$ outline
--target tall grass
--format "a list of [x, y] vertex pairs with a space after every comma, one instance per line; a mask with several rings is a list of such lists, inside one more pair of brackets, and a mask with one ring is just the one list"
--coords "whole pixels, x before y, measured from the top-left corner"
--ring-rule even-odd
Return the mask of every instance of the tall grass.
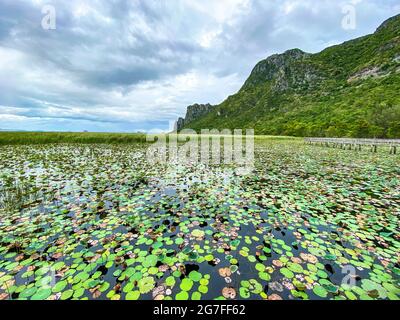
[[37, 200], [40, 195], [39, 190], [17, 183], [13, 183], [7, 187], [0, 187], [0, 210], [11, 211], [20, 211], [24, 206]]
[[[83, 144], [118, 144], [141, 143], [146, 142], [146, 134], [142, 133], [95, 133], [83, 132], [79, 133], [67, 132], [0, 132], [0, 145], [21, 145], [44, 144], [70, 143]], [[298, 138], [282, 136], [263, 136], [255, 135], [254, 137], [256, 141], [263, 140], [297, 140], [302, 141], [302, 139]], [[175, 135], [170, 133], [167, 137], [167, 141]], [[154, 138], [151, 142], [156, 141], [158, 136], [154, 134]], [[213, 137], [211, 134], [209, 137]]]
[[84, 132], [80, 133], [64, 132], [0, 132], [0, 145], [13, 145], [36, 144], [45, 144], [66, 143], [89, 144], [103, 143], [106, 144], [124, 144], [131, 143], [146, 142], [146, 134], [140, 133], [88, 133]]

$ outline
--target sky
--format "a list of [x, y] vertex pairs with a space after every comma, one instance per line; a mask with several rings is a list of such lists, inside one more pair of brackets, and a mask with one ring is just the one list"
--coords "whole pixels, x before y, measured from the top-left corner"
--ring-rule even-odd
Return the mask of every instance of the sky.
[[299, 48], [307, 52], [316, 53], [329, 46], [371, 33], [386, 19], [400, 13], [400, 2], [395, 0], [134, 0], [50, 1], [32, 0], [0, 0], [0, 129], [43, 131], [153, 132], [168, 131], [179, 116], [184, 116], [187, 106], [196, 103], [218, 104], [239, 90], [256, 63], [272, 54], [280, 53], [292, 48]]

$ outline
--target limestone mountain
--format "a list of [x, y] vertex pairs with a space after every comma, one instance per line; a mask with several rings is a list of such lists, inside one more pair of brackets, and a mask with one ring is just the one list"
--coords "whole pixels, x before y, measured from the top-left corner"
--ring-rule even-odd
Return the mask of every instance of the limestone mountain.
[[195, 104], [187, 107], [187, 112], [185, 118], [179, 118], [177, 122], [176, 123], [176, 130], [182, 130], [184, 127], [189, 125], [196, 120], [200, 119], [203, 116], [207, 114], [212, 110], [213, 106], [209, 104]]
[[307, 136], [400, 138], [400, 14], [384, 22], [375, 33], [328, 48], [317, 54], [311, 54], [295, 49], [271, 56], [257, 64], [239, 92], [229, 97], [218, 106], [200, 107], [196, 105], [189, 107], [187, 116], [179, 128], [191, 128], [197, 130], [205, 128], [216, 129], [254, 128], [257, 134]]

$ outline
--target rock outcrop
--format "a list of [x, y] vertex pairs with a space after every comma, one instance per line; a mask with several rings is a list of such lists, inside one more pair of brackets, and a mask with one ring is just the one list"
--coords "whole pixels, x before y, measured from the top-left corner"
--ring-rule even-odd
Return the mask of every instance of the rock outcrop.
[[214, 107], [210, 104], [193, 104], [195, 105], [188, 106], [185, 118], [179, 118], [176, 123], [175, 127], [175, 131], [179, 131], [183, 129], [185, 126], [198, 119], [210, 112], [213, 108]]
[[177, 122], [176, 120], [174, 131], [176, 132], [182, 130], [184, 127], [185, 119], [180, 117], [181, 118], [178, 118]]
[[381, 71], [379, 67], [373, 66], [374, 67], [369, 67], [360, 71], [349, 77], [348, 81], [349, 83], [354, 81], [367, 79], [368, 78], [375, 78], [386, 75], [385, 74], [385, 73]]
[[317, 84], [320, 80], [324, 79], [324, 75], [313, 65], [309, 63], [308, 58], [312, 56], [312, 55], [299, 49], [292, 49], [280, 54], [275, 54], [260, 62], [256, 65], [247, 81], [246, 81], [241, 90], [246, 90], [257, 85], [261, 82], [273, 82], [273, 91], [284, 91], [290, 89], [296, 90], [305, 86], [309, 87]]

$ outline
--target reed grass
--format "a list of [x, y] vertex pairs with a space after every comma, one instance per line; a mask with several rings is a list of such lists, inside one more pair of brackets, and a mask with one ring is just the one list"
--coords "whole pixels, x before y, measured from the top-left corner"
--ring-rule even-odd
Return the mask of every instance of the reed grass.
[[146, 134], [142, 133], [89, 133], [83, 132], [79, 133], [65, 132], [0, 132], [0, 145], [19, 145], [42, 144], [70, 143], [85, 144], [125, 144], [142, 142], [146, 142]]

